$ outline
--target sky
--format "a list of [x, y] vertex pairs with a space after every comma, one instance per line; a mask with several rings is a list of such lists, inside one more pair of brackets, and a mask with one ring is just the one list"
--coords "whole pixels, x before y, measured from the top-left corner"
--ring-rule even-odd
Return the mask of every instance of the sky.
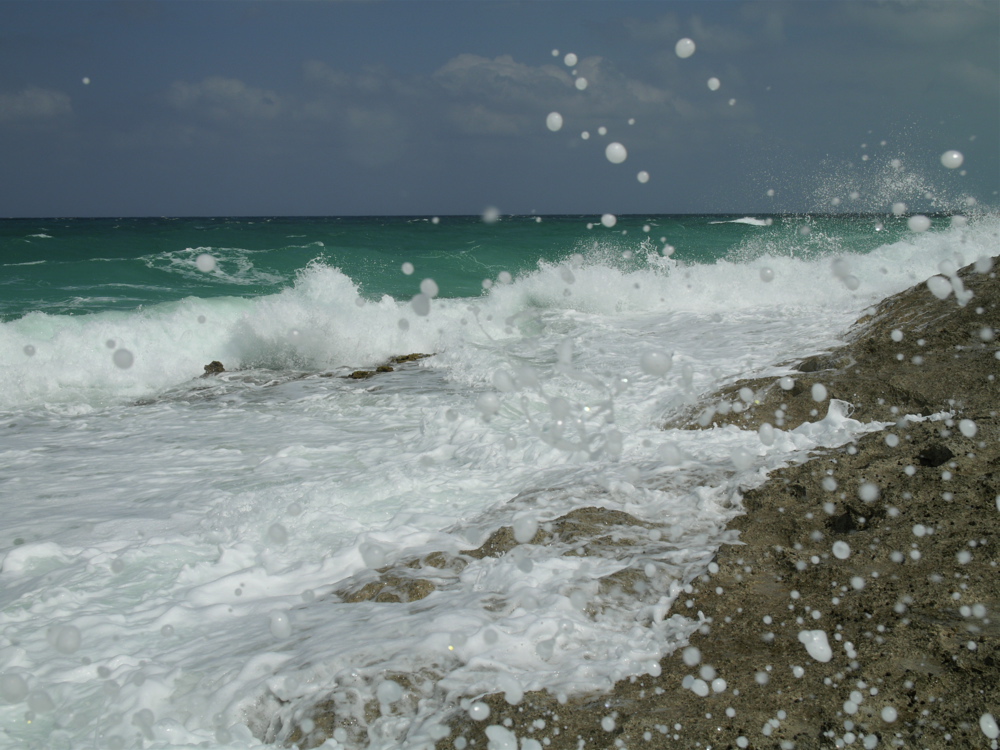
[[[0, 217], [106, 216], [399, 215], [479, 214], [488, 208], [521, 214], [885, 211], [902, 201], [909, 211], [950, 210], [970, 204], [995, 208], [1000, 200], [1000, 3], [995, 0], [747, 0], [521, 0], [0, 0]], [[605, 156], [610, 142], [623, 145], [628, 158], [615, 164]], [[951, 149], [963, 154], [959, 168], [945, 167], [940, 156]], [[694, 41], [693, 55], [678, 55], [680, 39]], [[561, 129], [547, 127], [551, 112], [561, 115]]]

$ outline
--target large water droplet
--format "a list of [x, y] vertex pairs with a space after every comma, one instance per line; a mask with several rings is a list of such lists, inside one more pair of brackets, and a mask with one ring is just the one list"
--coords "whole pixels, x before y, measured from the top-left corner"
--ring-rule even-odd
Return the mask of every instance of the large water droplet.
[[696, 47], [695, 42], [689, 38], [682, 38], [675, 44], [675, 53], [680, 58], [687, 58], [694, 54]]
[[549, 130], [553, 132], [559, 131], [563, 125], [563, 116], [559, 113], [554, 111], [549, 113], [546, 119], [546, 125]]
[[216, 259], [212, 255], [205, 253], [198, 255], [195, 261], [196, 267], [201, 271], [207, 273], [216, 269], [217, 265]]
[[672, 369], [672, 353], [668, 353], [659, 351], [645, 352], [640, 359], [640, 366], [644, 373], [657, 377], [661, 377]]
[[627, 157], [627, 151], [623, 144], [619, 142], [612, 142], [607, 145], [605, 152], [606, 157], [611, 163], [618, 164], [624, 162]]
[[420, 288], [421, 292], [431, 298], [436, 297], [439, 293], [439, 288], [437, 284], [433, 279], [428, 278], [421, 281]]
[[429, 316], [431, 299], [429, 295], [422, 293], [414, 296], [411, 300], [411, 306], [416, 314], [420, 316]]
[[943, 153], [940, 158], [942, 165], [950, 169], [958, 168], [964, 161], [964, 157], [962, 153], [956, 150], [950, 150]]
[[112, 358], [115, 365], [122, 369], [128, 369], [134, 364], [134, 355], [128, 349], [120, 348], [113, 353]]
[[28, 686], [25, 680], [21, 676], [16, 674], [5, 673], [0, 675], [0, 696], [9, 703], [17, 703], [23, 700], [26, 696], [28, 692]]

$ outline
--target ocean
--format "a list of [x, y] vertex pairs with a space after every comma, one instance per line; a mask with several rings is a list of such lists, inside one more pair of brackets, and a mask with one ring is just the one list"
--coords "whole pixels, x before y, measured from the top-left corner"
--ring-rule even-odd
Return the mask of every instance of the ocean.
[[[718, 545], [735, 541], [725, 524], [741, 510], [740, 491], [763, 483], [769, 471], [882, 426], [855, 422], [842, 402], [817, 402], [816, 422], [766, 435], [727, 427], [684, 431], [666, 425], [739, 377], [792, 377], [794, 360], [829, 350], [873, 303], [933, 276], [996, 253], [1000, 218], [985, 212], [914, 220], [904, 215], [560, 216], [301, 218], [10, 219], [0, 227], [0, 748], [257, 748], [300, 734], [320, 745], [315, 707], [338, 717], [324, 748], [421, 748], [442, 737], [449, 710], [483, 711], [476, 697], [501, 690], [514, 703], [529, 689], [570, 697], [660, 669], [658, 658], [684, 644], [700, 620], [685, 602], [685, 588], [708, 569]], [[554, 520], [592, 507], [633, 520], [586, 536], [532, 543]], [[362, 588], [408, 577], [424, 586], [382, 601], [351, 595]], [[511, 527], [516, 544], [503, 556], [467, 556], [501, 527]], [[395, 356], [431, 354], [375, 373]], [[226, 371], [202, 377], [213, 360]]]

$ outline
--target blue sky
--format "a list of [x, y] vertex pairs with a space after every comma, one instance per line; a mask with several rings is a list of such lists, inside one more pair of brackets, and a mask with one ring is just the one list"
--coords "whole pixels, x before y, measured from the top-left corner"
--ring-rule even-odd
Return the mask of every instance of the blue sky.
[[[981, 205], [997, 206], [1000, 181], [1000, 3], [990, 0], [880, 2], [839, 0], [651, 2], [636, 0], [408, 0], [370, 1], [4, 0], [0, 10], [0, 216], [475, 214], [492, 205], [507, 213], [669, 213], [856, 210], [887, 211], [900, 200], [913, 210], [951, 209], [973, 198]], [[612, 140], [626, 145], [626, 162], [612, 165], [603, 154]], [[943, 168], [939, 156], [951, 148], [965, 155], [960, 169]], [[696, 53], [681, 59], [674, 47], [684, 37], [695, 41]], [[554, 110], [564, 117], [561, 131], [549, 131], [545, 117]], [[578, 55], [576, 65], [565, 65], [566, 52]]]

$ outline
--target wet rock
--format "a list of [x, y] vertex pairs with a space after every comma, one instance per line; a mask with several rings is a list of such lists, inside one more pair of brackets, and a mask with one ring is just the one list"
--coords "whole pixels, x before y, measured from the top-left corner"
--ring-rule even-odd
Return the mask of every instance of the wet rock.
[[200, 377], [206, 377], [222, 373], [226, 371], [222, 363], [218, 361], [212, 361], [212, 362], [204, 366], [204, 374]]
[[422, 353], [410, 353], [412, 354], [392, 356], [389, 360], [389, 364], [400, 364], [415, 361], [433, 356], [432, 354]]
[[353, 590], [338, 592], [343, 601], [351, 603], [370, 601], [385, 603], [395, 603], [417, 601], [424, 598], [437, 589], [431, 581], [421, 578], [402, 577], [390, 574], [385, 574], [376, 581], [371, 581]]
[[917, 459], [919, 464], [926, 467], [936, 467], [944, 464], [954, 457], [954, 453], [946, 446], [938, 443], [933, 443], [920, 451], [917, 455]]

